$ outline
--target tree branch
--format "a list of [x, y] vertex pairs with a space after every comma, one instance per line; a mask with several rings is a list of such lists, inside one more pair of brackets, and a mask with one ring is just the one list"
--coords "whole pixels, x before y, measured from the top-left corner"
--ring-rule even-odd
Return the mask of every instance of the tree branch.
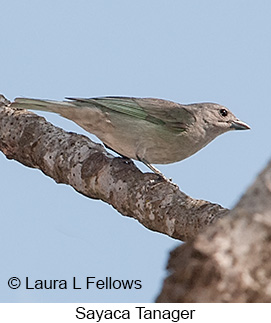
[[14, 159], [27, 166], [40, 169], [43, 173], [51, 177], [58, 183], [64, 183], [70, 185], [78, 192], [91, 198], [100, 199], [111, 205], [124, 216], [132, 217], [149, 229], [163, 233], [180, 240], [187, 240], [196, 236], [198, 232], [218, 219], [228, 214], [228, 210], [216, 204], [201, 200], [194, 199], [179, 191], [176, 185], [163, 180], [155, 174], [149, 173], [143, 174], [132, 162], [122, 158], [113, 156], [106, 151], [102, 145], [94, 143], [87, 137], [73, 133], [69, 133], [48, 123], [45, 119], [29, 111], [11, 108], [8, 100], [0, 95], [0, 150], [10, 159]]
[[271, 302], [271, 183], [271, 160], [267, 166], [244, 195], [228, 217], [222, 219], [199, 235], [192, 241], [175, 249], [171, 254], [168, 267], [171, 274], [164, 282], [163, 290], [157, 300], [159, 302]]

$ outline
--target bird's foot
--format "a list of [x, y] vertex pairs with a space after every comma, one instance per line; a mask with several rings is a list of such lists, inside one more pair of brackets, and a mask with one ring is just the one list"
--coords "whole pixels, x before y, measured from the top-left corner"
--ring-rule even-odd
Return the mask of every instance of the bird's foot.
[[138, 160], [142, 162], [150, 169], [156, 174], [160, 177], [159, 178], [165, 181], [178, 187], [175, 183], [172, 182], [172, 178], [169, 178], [169, 179], [165, 176], [164, 176], [162, 172], [161, 172], [154, 166], [147, 161], [143, 158], [140, 158], [138, 155], [136, 156]]

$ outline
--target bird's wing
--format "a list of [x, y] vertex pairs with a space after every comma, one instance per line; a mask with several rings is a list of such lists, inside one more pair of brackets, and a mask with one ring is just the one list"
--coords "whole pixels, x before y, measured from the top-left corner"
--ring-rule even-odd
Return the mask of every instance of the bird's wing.
[[103, 110], [109, 110], [124, 114], [156, 124], [166, 126], [172, 130], [180, 132], [186, 130], [187, 126], [193, 123], [195, 119], [192, 113], [184, 106], [174, 102], [160, 99], [148, 98], [117, 97], [103, 97], [99, 98], [91, 98], [87, 99], [81, 98], [66, 98], [80, 105], [85, 105], [85, 104], [97, 107]]

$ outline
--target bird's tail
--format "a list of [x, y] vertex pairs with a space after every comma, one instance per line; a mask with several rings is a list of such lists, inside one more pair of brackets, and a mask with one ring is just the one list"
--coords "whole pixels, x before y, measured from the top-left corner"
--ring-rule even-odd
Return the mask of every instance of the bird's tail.
[[63, 109], [67, 109], [67, 107], [75, 106], [71, 103], [67, 102], [63, 102], [48, 100], [31, 99], [27, 98], [16, 98], [12, 104], [11, 103], [11, 107], [25, 109], [35, 110], [42, 111], [53, 112], [61, 114], [61, 110]]

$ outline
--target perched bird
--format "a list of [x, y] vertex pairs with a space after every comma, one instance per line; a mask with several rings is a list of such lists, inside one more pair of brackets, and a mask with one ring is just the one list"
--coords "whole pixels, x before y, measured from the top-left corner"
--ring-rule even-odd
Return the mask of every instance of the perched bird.
[[199, 103], [186, 105], [160, 99], [150, 98], [116, 97], [102, 97], [98, 98], [68, 98], [64, 102], [23, 98], [17, 98], [11, 106], [36, 110], [54, 112], [73, 121], [87, 131], [95, 135], [109, 148], [123, 156], [141, 161], [153, 171], [163, 177], [162, 173], [151, 164], [167, 164], [180, 161], [196, 153], [219, 135], [231, 130], [242, 130], [251, 129], [248, 125], [237, 118], [226, 107], [213, 103]]

